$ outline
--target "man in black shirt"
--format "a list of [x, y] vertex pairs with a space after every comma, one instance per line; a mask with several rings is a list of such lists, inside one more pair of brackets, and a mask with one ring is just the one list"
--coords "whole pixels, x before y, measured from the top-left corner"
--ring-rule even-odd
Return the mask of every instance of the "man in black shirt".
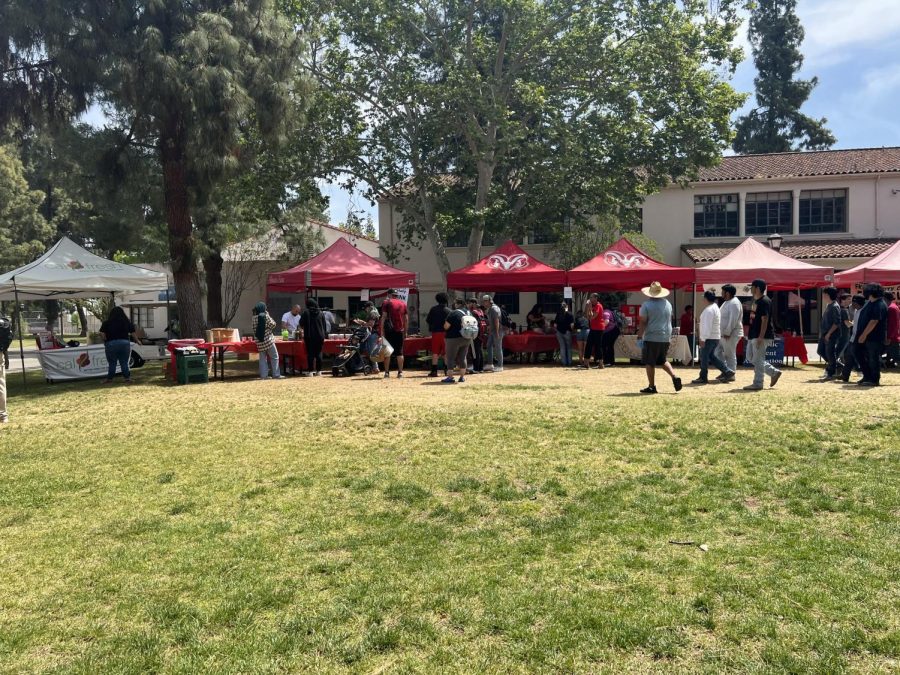
[[881, 356], [883, 352], [886, 334], [887, 307], [883, 299], [883, 290], [880, 284], [870, 284], [865, 287], [864, 293], [868, 301], [861, 311], [857, 314], [857, 359], [863, 373], [863, 378], [857, 383], [862, 386], [876, 386], [880, 385], [881, 363]]
[[431, 350], [432, 368], [428, 375], [430, 377], [436, 377], [438, 360], [441, 356], [445, 358], [445, 364], [444, 369], [446, 374], [445, 339], [446, 335], [444, 325], [451, 311], [448, 305], [449, 299], [446, 293], [441, 292], [436, 295], [436, 300], [437, 304], [430, 309], [426, 317], [426, 321], [431, 335]]
[[774, 331], [772, 323], [772, 302], [766, 295], [767, 283], [761, 279], [755, 279], [751, 285], [754, 300], [751, 307], [747, 351], [747, 358], [754, 364], [754, 379], [752, 384], [743, 388], [749, 391], [756, 391], [764, 389], [764, 375], [768, 374], [770, 378], [770, 386], [774, 387], [781, 375], [780, 371], [766, 361], [766, 349], [774, 343]]
[[826, 361], [826, 366], [824, 380], [830, 380], [835, 376], [837, 365], [837, 349], [841, 333], [841, 308], [837, 301], [838, 292], [836, 288], [830, 287], [823, 290], [823, 298], [827, 297], [829, 301], [822, 313], [820, 332], [820, 340], [817, 352], [821, 358]]

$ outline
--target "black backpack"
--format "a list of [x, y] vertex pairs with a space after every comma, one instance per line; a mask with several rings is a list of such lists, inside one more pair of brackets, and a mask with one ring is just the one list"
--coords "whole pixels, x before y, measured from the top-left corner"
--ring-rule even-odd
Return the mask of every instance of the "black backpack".
[[509, 315], [505, 309], [501, 307], [500, 310], [501, 314], [500, 319], [500, 323], [502, 327], [507, 328], [512, 328], [512, 322]]
[[0, 315], [0, 352], [4, 352], [7, 351], [13, 340], [12, 321], [8, 318]]

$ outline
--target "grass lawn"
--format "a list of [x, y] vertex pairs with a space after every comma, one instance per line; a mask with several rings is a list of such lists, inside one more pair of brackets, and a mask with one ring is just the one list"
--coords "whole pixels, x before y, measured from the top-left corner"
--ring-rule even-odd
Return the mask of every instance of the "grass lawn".
[[405, 380], [312, 378], [265, 382], [246, 379], [183, 387], [163, 385], [157, 367], [140, 371], [137, 385], [105, 387], [95, 382], [50, 386], [34, 381], [25, 393], [12, 373], [11, 423], [0, 429], [0, 659], [3, 672], [535, 672], [898, 672], [900, 662], [900, 374], [888, 373], [878, 391], [815, 382], [820, 368], [789, 368], [776, 389], [755, 393], [739, 391], [751, 375], [741, 370], [737, 385], [688, 386], [676, 396], [663, 375], [658, 397], [634, 395], [645, 384], [641, 369], [626, 367], [587, 372], [529, 366], [470, 378], [466, 385], [442, 386], [412, 371]]

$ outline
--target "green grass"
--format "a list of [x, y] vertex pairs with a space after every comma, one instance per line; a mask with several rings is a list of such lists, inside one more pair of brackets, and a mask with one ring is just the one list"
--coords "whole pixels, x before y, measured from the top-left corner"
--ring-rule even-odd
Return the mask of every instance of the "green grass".
[[415, 375], [404, 380], [309, 378], [267, 383], [249, 380], [180, 387], [162, 385], [155, 368], [140, 373], [137, 386], [105, 388], [94, 382], [47, 386], [33, 379], [27, 391], [11, 376], [10, 424], [0, 430], [0, 667], [3, 672], [593, 672], [896, 672], [900, 666], [900, 375], [888, 374], [878, 392], [811, 383], [818, 371], [810, 367], [786, 373], [776, 389], [748, 395], [725, 384], [647, 398], [630, 396], [643, 385], [642, 372], [631, 367], [584, 373], [545, 368], [512, 369], [455, 387], [432, 386]]

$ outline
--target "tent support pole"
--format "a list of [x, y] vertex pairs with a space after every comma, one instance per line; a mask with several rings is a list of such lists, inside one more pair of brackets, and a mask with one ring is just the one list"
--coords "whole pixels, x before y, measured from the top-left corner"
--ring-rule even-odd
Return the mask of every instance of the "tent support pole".
[[693, 364], [695, 357], [695, 350], [699, 329], [699, 320], [697, 310], [697, 285], [695, 281], [692, 288], [693, 302], [692, 312], [693, 316], [694, 331], [693, 340], [689, 339], [689, 344], [691, 348], [691, 363]]
[[18, 328], [19, 336], [19, 342], [21, 366], [23, 383], [23, 387], [27, 387], [27, 381], [24, 361], [23, 330], [21, 319], [21, 311], [15, 277], [13, 278], [15, 303], [16, 311], [16, 324]]
[[798, 312], [800, 333], [800, 337], [803, 338], [804, 336], [803, 318], [802, 309], [803, 303], [803, 299], [801, 295], [801, 290], [798, 286]]

